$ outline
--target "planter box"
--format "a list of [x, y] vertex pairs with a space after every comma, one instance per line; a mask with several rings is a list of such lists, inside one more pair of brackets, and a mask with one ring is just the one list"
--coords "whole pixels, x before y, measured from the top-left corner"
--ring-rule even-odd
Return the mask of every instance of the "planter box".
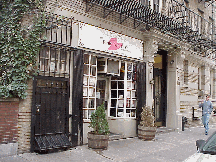
[[147, 127], [139, 125], [138, 126], [138, 138], [144, 140], [151, 140], [155, 138], [156, 130], [158, 128], [154, 127]]
[[88, 146], [89, 148], [98, 149], [107, 149], [108, 145], [109, 137], [109, 135], [99, 135], [95, 134], [92, 132], [88, 132]]

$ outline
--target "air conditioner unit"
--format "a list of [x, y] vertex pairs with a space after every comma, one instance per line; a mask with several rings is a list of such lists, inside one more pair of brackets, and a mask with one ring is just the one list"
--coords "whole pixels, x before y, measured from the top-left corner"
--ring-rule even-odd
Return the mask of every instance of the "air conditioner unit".
[[97, 64], [97, 68], [98, 74], [105, 74], [112, 75], [116, 75], [120, 76], [121, 61], [119, 60], [114, 60], [106, 58], [98, 58]]

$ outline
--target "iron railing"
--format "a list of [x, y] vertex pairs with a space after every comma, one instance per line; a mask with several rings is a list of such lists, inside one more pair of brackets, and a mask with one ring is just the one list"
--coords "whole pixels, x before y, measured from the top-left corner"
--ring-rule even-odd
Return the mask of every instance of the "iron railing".
[[[134, 20], [134, 27], [135, 29], [142, 24], [145, 24], [145, 29], [154, 28], [159, 29], [161, 32], [172, 35], [174, 37], [180, 40], [184, 40], [191, 44], [191, 47], [195, 50], [202, 53], [204, 52], [206, 57], [209, 52], [212, 58], [213, 53], [216, 49], [216, 40], [214, 36], [215, 28], [216, 28], [213, 23], [209, 22], [205, 19], [199, 15], [192, 11], [182, 4], [175, 0], [171, 0], [171, 2], [168, 8], [168, 14], [164, 15], [160, 13], [153, 10], [148, 6], [141, 4], [141, 1], [129, 0], [85, 0], [86, 4], [86, 12], [89, 12], [94, 5], [100, 6], [104, 8], [103, 13], [103, 18], [106, 18], [110, 13], [115, 12], [119, 13], [120, 17], [119, 18], [119, 23], [122, 24], [126, 19], [131, 18]], [[206, 25], [211, 29], [212, 33], [207, 34], [205, 30]], [[213, 56], [214, 61], [215, 60], [216, 56]]]
[[72, 38], [72, 18], [69, 18], [61, 16], [56, 14], [46, 13], [46, 17], [45, 20], [46, 24], [43, 35], [39, 36], [42, 43], [41, 49], [38, 56], [38, 60], [39, 64], [38, 66], [39, 72], [38, 70], [38, 75], [46, 76], [61, 77], [68, 78], [70, 74], [70, 64], [72, 57], [72, 53], [77, 50], [75, 48], [71, 46]]

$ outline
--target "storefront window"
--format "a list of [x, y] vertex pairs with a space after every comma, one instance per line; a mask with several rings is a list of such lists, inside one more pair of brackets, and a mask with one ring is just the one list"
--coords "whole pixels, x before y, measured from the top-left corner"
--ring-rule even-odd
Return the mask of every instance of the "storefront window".
[[124, 62], [126, 63], [121, 63], [121, 67], [120, 76], [115, 76], [111, 77], [111, 83], [110, 81], [111, 87], [110, 101], [109, 114], [110, 117], [122, 117], [131, 118], [136, 117], [136, 65], [132, 64], [134, 63], [130, 63]]
[[136, 98], [136, 66], [134, 63], [126, 62], [121, 62], [118, 69], [121, 72], [117, 75], [109, 75], [108, 72], [102, 74], [98, 72], [98, 68], [97, 63], [103, 60], [99, 57], [99, 61], [97, 57], [90, 54], [84, 54], [84, 66], [83, 87], [83, 116], [84, 122], [89, 122], [92, 112], [97, 109], [95, 108], [99, 105], [107, 101], [108, 105], [108, 116], [118, 118], [136, 118], [136, 107], [137, 103]]
[[90, 119], [90, 117], [92, 113], [96, 108], [96, 91], [97, 73], [97, 60], [96, 56], [91, 55], [87, 54], [84, 54], [84, 68], [83, 85], [83, 119], [86, 120]]

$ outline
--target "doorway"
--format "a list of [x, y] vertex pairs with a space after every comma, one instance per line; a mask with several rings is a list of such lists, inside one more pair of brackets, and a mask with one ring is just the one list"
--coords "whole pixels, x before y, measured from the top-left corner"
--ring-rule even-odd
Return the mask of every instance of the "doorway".
[[108, 79], [107, 78], [102, 76], [98, 76], [97, 80], [96, 95], [96, 107], [97, 107], [104, 103], [105, 108], [107, 111], [108, 102], [107, 104], [108, 99], [107, 82]]
[[155, 59], [154, 57], [154, 87], [153, 91], [154, 103], [154, 108], [155, 122], [157, 126], [166, 126], [166, 120], [167, 102], [167, 51], [161, 51], [163, 50], [157, 52]]

